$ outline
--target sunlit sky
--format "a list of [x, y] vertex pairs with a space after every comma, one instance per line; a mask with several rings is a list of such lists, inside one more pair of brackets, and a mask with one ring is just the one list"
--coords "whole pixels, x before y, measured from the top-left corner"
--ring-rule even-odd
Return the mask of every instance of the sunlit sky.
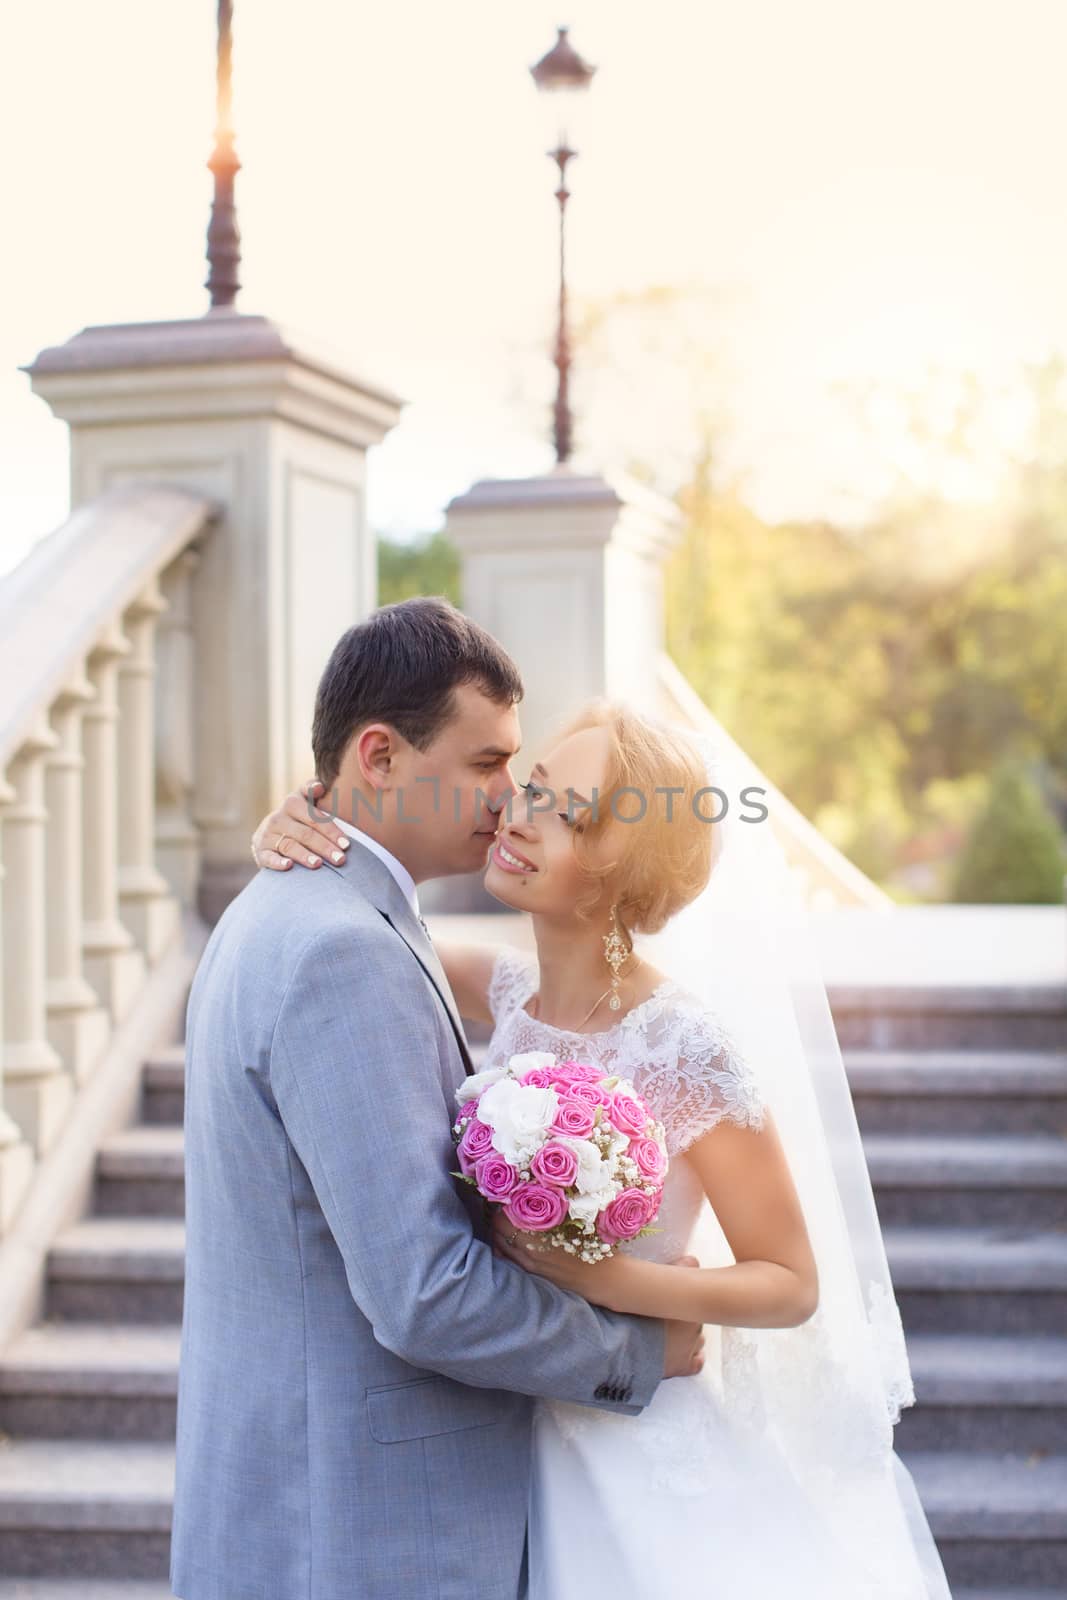
[[[1067, 344], [1067, 5], [1063, 0], [829, 0], [572, 0], [565, 10], [544, 0], [299, 0], [235, 0], [235, 95], [244, 286], [239, 304], [326, 339], [411, 403], [401, 424], [372, 457], [371, 517], [379, 529], [403, 535], [439, 527], [444, 503], [478, 476], [536, 472], [551, 463], [547, 435], [556, 240], [552, 173], [528, 68], [569, 22], [574, 43], [598, 68], [574, 182], [569, 245], [574, 296], [588, 302], [679, 283], [705, 304], [717, 355], [716, 403], [729, 414], [731, 458], [756, 506], [769, 516], [835, 513], [878, 491], [880, 465], [850, 437], [830, 396], [843, 379], [911, 385], [931, 366], [972, 368], [995, 384], [1020, 360]], [[205, 308], [203, 236], [209, 202], [215, 5], [208, 0], [38, 0], [5, 8], [0, 73], [6, 248], [0, 259], [0, 570], [66, 514], [66, 435], [16, 367], [88, 324], [198, 315]], [[610, 386], [584, 443], [656, 448], [658, 382]]]

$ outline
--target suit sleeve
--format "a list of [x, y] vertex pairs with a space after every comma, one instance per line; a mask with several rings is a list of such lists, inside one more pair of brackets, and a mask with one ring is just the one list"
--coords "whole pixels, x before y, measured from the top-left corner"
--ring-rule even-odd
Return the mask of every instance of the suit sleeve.
[[380, 1343], [407, 1361], [476, 1387], [493, 1387], [635, 1413], [649, 1402], [662, 1376], [665, 1329], [659, 1320], [610, 1314], [495, 1256], [475, 1235], [452, 1174], [456, 1161], [450, 1130], [454, 1114], [441, 1072], [435, 998], [403, 941], [383, 923], [382, 936], [329, 928], [314, 936], [299, 958], [280, 1005], [270, 1056], [271, 1087], [287, 1134], [306, 1171], [342, 1255], [350, 1290]]

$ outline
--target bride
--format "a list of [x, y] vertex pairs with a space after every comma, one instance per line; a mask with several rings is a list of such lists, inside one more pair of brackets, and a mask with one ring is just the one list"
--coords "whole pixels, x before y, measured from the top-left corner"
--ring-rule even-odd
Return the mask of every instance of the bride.
[[[496, 1219], [493, 1246], [513, 1263], [614, 1311], [706, 1323], [706, 1362], [699, 1377], [662, 1385], [639, 1416], [550, 1401], [537, 1402], [529, 1528], [529, 1600], [586, 1600], [592, 1584], [631, 1600], [950, 1600], [946, 1578], [909, 1473], [893, 1449], [892, 1425], [915, 1397], [861, 1144], [821, 979], [812, 976], [795, 890], [753, 788], [739, 787], [744, 759], [735, 747], [704, 751], [687, 735], [600, 701], [581, 712], [503, 814], [484, 882], [496, 899], [531, 918], [537, 960], [513, 948], [436, 944], [461, 1014], [493, 1026], [483, 1071], [530, 1050], [589, 1061], [631, 1079], [666, 1131], [670, 1165], [656, 1231], [596, 1265], [547, 1249]], [[285, 833], [327, 860], [339, 838], [335, 824], [309, 804], [312, 784], [261, 823], [255, 836], [259, 864], [286, 870], [293, 862], [270, 848]]]

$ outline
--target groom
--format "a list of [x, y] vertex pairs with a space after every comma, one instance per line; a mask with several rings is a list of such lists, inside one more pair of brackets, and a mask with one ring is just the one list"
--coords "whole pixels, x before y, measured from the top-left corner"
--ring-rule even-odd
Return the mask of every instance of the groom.
[[183, 1600], [515, 1600], [523, 1591], [533, 1395], [638, 1413], [663, 1378], [697, 1370], [700, 1329], [608, 1314], [493, 1256], [476, 1200], [452, 1179], [454, 1092], [471, 1064], [454, 1000], [418, 913], [417, 882], [482, 867], [495, 829], [478, 796], [497, 812], [515, 791], [508, 768], [520, 741], [515, 706], [523, 691], [515, 666], [494, 640], [444, 601], [420, 599], [381, 609], [338, 641], [319, 685], [312, 736], [316, 770], [353, 840], [342, 872], [257, 875], [220, 917], [198, 968], [188, 1006], [186, 1050], [186, 1282], [181, 1354], [171, 1586]]

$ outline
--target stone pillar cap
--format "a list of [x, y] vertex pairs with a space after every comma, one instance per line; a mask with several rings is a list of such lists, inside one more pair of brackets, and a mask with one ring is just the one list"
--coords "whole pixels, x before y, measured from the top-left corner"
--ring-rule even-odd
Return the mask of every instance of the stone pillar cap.
[[364, 381], [339, 354], [262, 316], [218, 310], [196, 319], [87, 327], [62, 345], [44, 349], [24, 371], [56, 415], [75, 427], [154, 422], [166, 424], [220, 417], [278, 416], [361, 449], [379, 443], [398, 421], [404, 401], [382, 386]]
[[685, 522], [676, 503], [625, 473], [580, 472], [565, 464], [546, 474], [523, 478], [478, 480], [471, 488], [448, 503], [446, 532], [465, 549], [514, 546], [521, 526], [528, 527], [527, 517], [538, 527], [538, 545], [615, 542], [665, 554], [678, 542]]

